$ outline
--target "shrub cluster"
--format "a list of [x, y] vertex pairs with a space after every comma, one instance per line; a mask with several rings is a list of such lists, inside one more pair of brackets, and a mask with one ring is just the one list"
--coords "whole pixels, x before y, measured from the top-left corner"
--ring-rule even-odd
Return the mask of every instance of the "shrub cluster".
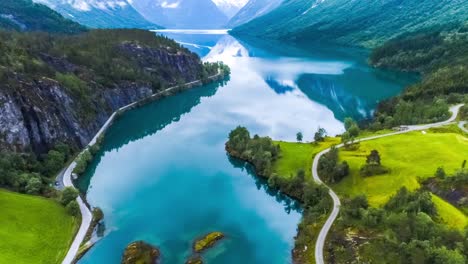
[[26, 153], [0, 152], [0, 187], [9, 189], [18, 192], [36, 195], [54, 196], [54, 189], [50, 186], [54, 181], [55, 177], [63, 167], [65, 165], [66, 161], [70, 159], [72, 150], [66, 144], [57, 144], [46, 154], [38, 156], [31, 152]]
[[[438, 222], [437, 211], [429, 192], [421, 191], [411, 192], [402, 187], [387, 203], [383, 208], [377, 208], [369, 207], [365, 196], [358, 196], [352, 199], [344, 199], [341, 214], [334, 233], [331, 238], [329, 250], [330, 258], [339, 263], [358, 257], [365, 262], [380, 259], [384, 264], [391, 260], [391, 263], [448, 263], [463, 264], [467, 260], [468, 246], [466, 232], [460, 232], [459, 230], [451, 229], [444, 224]], [[352, 245], [349, 238], [345, 238], [348, 229], [358, 232], [357, 244]], [[365, 250], [367, 240], [372, 241], [373, 251], [369, 252]], [[343, 247], [350, 250], [340, 251]]]
[[318, 171], [320, 176], [325, 182], [330, 183], [336, 183], [340, 181], [349, 174], [349, 164], [345, 161], [339, 163], [339, 151], [337, 147], [332, 147], [330, 151], [322, 156], [319, 160]]
[[250, 162], [253, 164], [258, 174], [267, 177], [272, 173], [272, 163], [278, 158], [280, 151], [280, 146], [274, 144], [271, 138], [267, 137], [260, 137], [256, 134], [252, 139], [248, 130], [244, 127], [238, 127], [230, 132], [228, 141], [226, 145], [227, 150], [234, 156]]

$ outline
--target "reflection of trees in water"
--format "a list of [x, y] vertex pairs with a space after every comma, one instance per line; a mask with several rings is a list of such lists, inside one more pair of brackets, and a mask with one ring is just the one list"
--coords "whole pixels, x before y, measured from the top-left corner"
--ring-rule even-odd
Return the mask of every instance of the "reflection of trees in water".
[[335, 118], [342, 121], [347, 117], [351, 117], [356, 120], [359, 120], [371, 117], [374, 104], [371, 105], [367, 102], [349, 92], [341, 85], [334, 80], [335, 76], [311, 74], [308, 74], [301, 76], [297, 82], [299, 89], [311, 100], [324, 105], [334, 113]]
[[291, 211], [296, 211], [294, 212], [302, 213], [302, 208], [300, 203], [296, 200], [280, 192], [275, 188], [271, 188], [268, 184], [267, 180], [264, 178], [256, 175], [254, 167], [249, 163], [230, 156], [229, 154], [226, 154], [230, 163], [236, 168], [240, 169], [247, 172], [255, 181], [255, 184], [258, 190], [262, 190], [271, 196], [275, 197], [275, 199], [278, 203], [283, 205], [286, 213], [291, 213]]
[[106, 140], [103, 146], [103, 151], [109, 151], [118, 149], [124, 145], [154, 134], [174, 122], [178, 122], [183, 115], [190, 112], [194, 107], [200, 104], [202, 98], [214, 96], [218, 88], [225, 85], [229, 79], [220, 82], [207, 85], [203, 87], [197, 87], [179, 94], [167, 97], [126, 113], [114, 122], [111, 129], [106, 134]]
[[86, 192], [90, 184], [91, 179], [104, 154], [109, 151], [117, 150], [125, 145], [156, 133], [164, 128], [174, 122], [178, 122], [183, 115], [190, 112], [194, 107], [200, 104], [202, 98], [214, 96], [218, 88], [226, 85], [229, 80], [229, 77], [221, 81], [201, 87], [197, 87], [179, 94], [167, 97], [161, 99], [125, 113], [116, 119], [113, 124], [106, 133], [100, 151], [95, 156], [84, 175], [80, 177], [77, 184], [81, 192]]

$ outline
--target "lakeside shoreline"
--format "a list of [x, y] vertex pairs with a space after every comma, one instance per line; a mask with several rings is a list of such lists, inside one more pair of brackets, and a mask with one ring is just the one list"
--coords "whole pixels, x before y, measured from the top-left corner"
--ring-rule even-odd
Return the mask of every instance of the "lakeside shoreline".
[[[62, 178], [64, 187], [75, 187], [73, 180], [73, 171], [77, 165], [77, 161], [81, 154], [88, 150], [98, 142], [100, 137], [104, 135], [108, 128], [111, 127], [116, 118], [128, 111], [166, 97], [197, 87], [205, 85], [205, 80], [197, 80], [185, 84], [173, 86], [153, 94], [150, 96], [137, 101], [122, 107], [112, 113], [112, 114], [102, 126], [100, 130], [95, 135], [91, 141], [82, 150], [68, 166], [65, 171]], [[76, 200], [79, 204], [81, 215], [81, 224], [78, 231], [75, 235], [72, 243], [70, 246], [66, 256], [63, 260], [61, 264], [70, 264], [75, 263], [80, 259], [75, 259], [78, 253], [81, 245], [90, 227], [92, 220], [92, 214], [84, 195], [84, 199], [79, 195]], [[217, 74], [207, 78], [208, 83], [220, 81], [226, 77], [226, 73], [221, 71]]]
[[[259, 177], [268, 181], [270, 177], [258, 171], [258, 168], [249, 160], [245, 158], [241, 157], [241, 155], [235, 151], [228, 147], [226, 142], [225, 149], [227, 154], [231, 157], [249, 164], [254, 169], [256, 177]], [[304, 252], [305, 252], [302, 248], [298, 248], [294, 242], [294, 246], [291, 250], [291, 257], [292, 263], [303, 263], [302, 261], [305, 257]], [[302, 210], [304, 205], [304, 201], [298, 197], [290, 193], [285, 191], [278, 187], [272, 187], [267, 183], [268, 187], [276, 190], [280, 193], [299, 203]], [[294, 238], [295, 243], [297, 238], [301, 235], [301, 229], [298, 228], [297, 232]], [[313, 144], [311, 143], [304, 143], [307, 144]], [[302, 216], [304, 212], [301, 212]]]

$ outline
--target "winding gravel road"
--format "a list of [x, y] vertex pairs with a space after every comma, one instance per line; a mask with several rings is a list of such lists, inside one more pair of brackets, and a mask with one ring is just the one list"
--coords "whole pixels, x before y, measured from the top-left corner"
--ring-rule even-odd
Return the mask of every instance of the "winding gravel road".
[[[315, 250], [315, 259], [317, 264], [325, 264], [323, 254], [325, 241], [328, 234], [331, 228], [339, 213], [341, 203], [337, 194], [329, 187], [323, 183], [318, 174], [318, 166], [319, 160], [322, 156], [330, 151], [330, 148], [323, 151], [316, 155], [313, 161], [312, 168], [312, 172], [313, 178], [318, 184], [323, 184], [329, 188], [329, 193], [332, 198], [334, 204], [333, 209], [329, 217], [322, 228], [317, 239]], [[443, 126], [451, 123], [455, 121], [459, 111], [463, 104], [459, 104], [451, 107], [449, 112], [452, 112], [452, 116], [448, 120], [441, 122], [431, 124], [408, 126], [401, 126], [407, 130], [375, 136], [370, 137], [357, 140], [355, 142], [360, 142], [367, 141], [390, 136], [407, 133], [414, 131], [424, 130], [435, 127]], [[345, 145], [341, 144], [335, 147], [340, 148]]]

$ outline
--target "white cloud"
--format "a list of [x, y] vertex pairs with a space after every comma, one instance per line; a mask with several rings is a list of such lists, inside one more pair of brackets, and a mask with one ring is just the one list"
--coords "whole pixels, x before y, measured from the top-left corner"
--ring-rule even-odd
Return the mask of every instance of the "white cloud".
[[165, 1], [161, 3], [161, 7], [166, 8], [172, 8], [170, 9], [178, 8], [178, 7], [180, 3], [180, 1], [174, 2], [170, 3], [172, 2]]

